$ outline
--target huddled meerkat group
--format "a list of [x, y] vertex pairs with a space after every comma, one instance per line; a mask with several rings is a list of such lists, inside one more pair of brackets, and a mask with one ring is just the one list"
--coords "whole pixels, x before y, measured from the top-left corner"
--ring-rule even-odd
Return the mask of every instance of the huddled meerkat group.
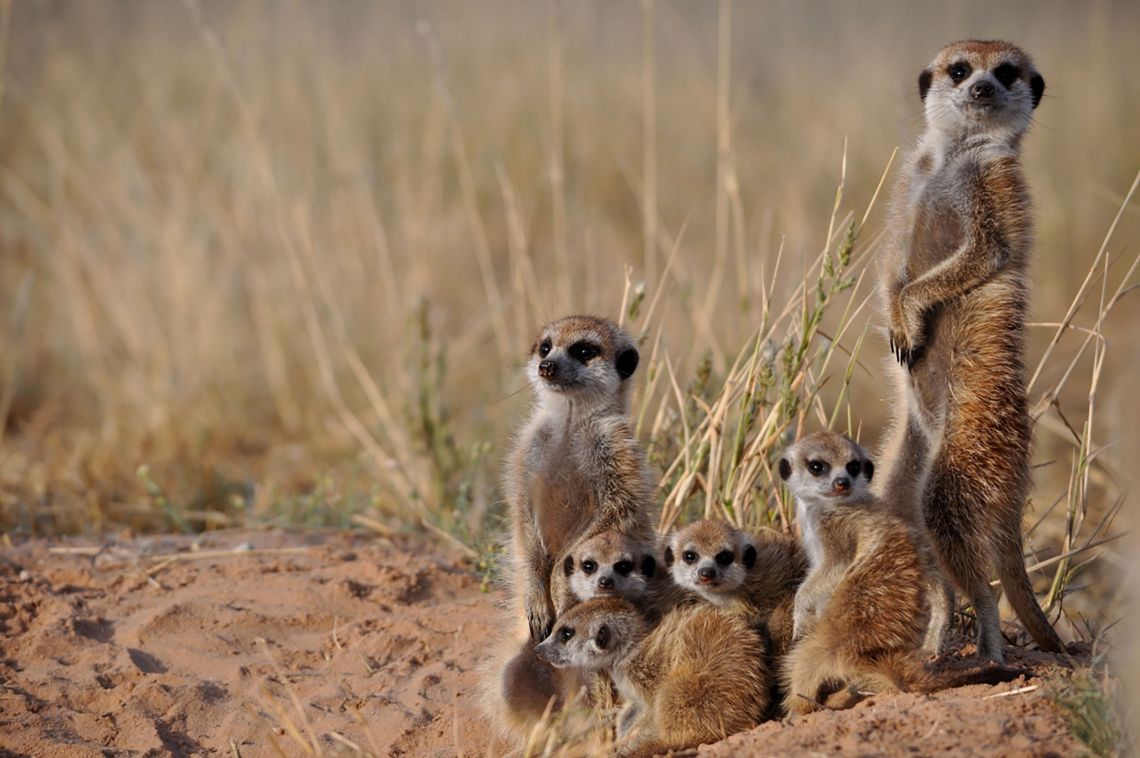
[[[716, 520], [697, 521], [665, 536], [652, 528], [650, 476], [628, 418], [628, 394], [639, 356], [633, 340], [612, 321], [589, 316], [565, 317], [545, 327], [533, 344], [527, 370], [537, 401], [508, 458], [505, 488], [512, 522], [511, 595], [519, 625], [489, 656], [486, 699], [500, 724], [519, 734], [583, 689], [596, 712], [611, 715], [620, 752], [645, 755], [717, 740], [776, 716], [849, 705], [870, 692], [929, 691], [957, 684], [1009, 680], [1025, 673], [1005, 666], [997, 603], [988, 581], [995, 570], [1014, 609], [1040, 648], [1060, 652], [1064, 646], [1036, 601], [1022, 557], [1021, 516], [1029, 488], [1030, 427], [1023, 374], [1023, 338], [1031, 226], [1028, 195], [1019, 165], [1020, 144], [1045, 85], [1026, 53], [1010, 43], [967, 41], [945, 47], [918, 78], [927, 129], [904, 167], [894, 199], [880, 293], [897, 388], [893, 418], [878, 470], [864, 447], [831, 431], [809, 434], [788, 447], [777, 462], [780, 479], [795, 499], [798, 537], [769, 530], [746, 531]], [[976, 611], [979, 666], [963, 675], [940, 674], [927, 660], [942, 653], [958, 589]]]

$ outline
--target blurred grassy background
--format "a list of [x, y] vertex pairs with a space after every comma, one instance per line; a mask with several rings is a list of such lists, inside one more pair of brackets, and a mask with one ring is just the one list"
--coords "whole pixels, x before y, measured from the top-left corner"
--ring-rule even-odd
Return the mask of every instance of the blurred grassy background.
[[[421, 522], [478, 545], [494, 510], [499, 457], [528, 400], [519, 367], [539, 323], [573, 310], [618, 315], [623, 300], [646, 288], [636, 330], [660, 350], [639, 374], [641, 408], [654, 407], [657, 433], [678, 437], [681, 394], [716, 391], [771, 303], [793, 303], [812, 261], [829, 245], [829, 219], [844, 170], [842, 209], [862, 218], [896, 145], [906, 147], [922, 127], [916, 75], [944, 42], [963, 37], [1010, 37], [1031, 51], [1048, 84], [1024, 157], [1039, 220], [1032, 308], [1038, 322], [1057, 323], [1065, 316], [1140, 166], [1140, 10], [1135, 3], [685, 2], [89, 2], [6, 2], [0, 154], [0, 528], [18, 534], [215, 528], [252, 522], [391, 528]], [[1126, 299], [1098, 328], [1099, 278], [1074, 322], [1116, 347], [1101, 367], [1084, 352], [1039, 426], [1037, 519], [1052, 502], [1079, 500], [1102, 517], [1123, 495], [1122, 473], [1140, 457], [1133, 431], [1140, 414], [1129, 380], [1140, 368], [1132, 322], [1140, 310]], [[827, 374], [805, 377], [873, 444], [890, 407], [882, 372], [886, 341], [870, 332], [842, 396]], [[1135, 254], [1140, 206], [1126, 207], [1107, 249], [1111, 295]], [[1065, 333], [1034, 389], [1035, 400], [1065, 376], [1085, 334]], [[1045, 555], [1071, 549], [1073, 515], [1061, 507], [1047, 519]], [[881, 197], [861, 231], [861, 266], [872, 260], [885, 204]], [[677, 408], [666, 382], [647, 385], [667, 354], [678, 381]], [[1032, 327], [1029, 367], [1036, 367], [1054, 331]], [[855, 312], [843, 349], [854, 349], [874, 306]], [[820, 339], [848, 317], [829, 312]]]

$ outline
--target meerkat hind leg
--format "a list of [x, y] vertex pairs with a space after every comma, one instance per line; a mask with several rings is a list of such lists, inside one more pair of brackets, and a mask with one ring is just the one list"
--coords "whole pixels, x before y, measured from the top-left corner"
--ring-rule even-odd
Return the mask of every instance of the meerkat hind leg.
[[929, 595], [931, 606], [931, 612], [923, 644], [923, 651], [932, 656], [940, 656], [945, 650], [947, 636], [951, 628], [956, 602], [956, 594], [952, 583], [940, 574], [931, 580]]
[[989, 584], [990, 546], [982, 524], [976, 523], [967, 483], [960, 482], [955, 472], [949, 472], [937, 461], [927, 486], [924, 508], [928, 530], [937, 552], [940, 566], [944, 573], [969, 600], [975, 609], [977, 628], [977, 653], [979, 657], [999, 663], [1004, 663], [1004, 645], [1000, 630], [1000, 616], [995, 594]]

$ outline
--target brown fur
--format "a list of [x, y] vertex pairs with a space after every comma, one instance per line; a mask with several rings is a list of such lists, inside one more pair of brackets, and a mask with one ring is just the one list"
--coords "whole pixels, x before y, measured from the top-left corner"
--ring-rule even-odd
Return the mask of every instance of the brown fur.
[[[1030, 492], [1030, 430], [1024, 377], [1024, 323], [1028, 306], [1028, 269], [1032, 232], [1029, 194], [1020, 167], [1020, 142], [1044, 85], [1026, 53], [1005, 42], [953, 43], [941, 52], [925, 73], [928, 131], [903, 170], [896, 193], [891, 242], [887, 245], [882, 285], [892, 347], [902, 365], [895, 369], [901, 399], [884, 453], [889, 471], [883, 491], [912, 490], [921, 493], [922, 511], [944, 573], [967, 595], [978, 613], [979, 655], [1000, 661], [1003, 657], [997, 604], [988, 582], [995, 567], [1013, 607], [1038, 645], [1049, 651], [1063, 650], [1060, 640], [1038, 605], [1023, 562], [1021, 526], [1023, 506]], [[970, 83], [991, 76], [1001, 63], [1015, 66], [1019, 77], [1007, 88], [997, 85], [1003, 99], [995, 108], [1004, 121], [972, 116], [968, 107], [956, 105]], [[974, 72], [958, 86], [949, 79], [949, 66], [966, 61]], [[937, 615], [949, 618], [945, 606]]]
[[[961, 683], [971, 677], [947, 678], [927, 671], [918, 654], [928, 621], [933, 564], [921, 528], [901, 513], [906, 509], [870, 494], [866, 453], [857, 444], [837, 434], [817, 433], [804, 438], [785, 453], [780, 469], [797, 499], [797, 512], [813, 565], [796, 595], [796, 644], [784, 662], [785, 709], [792, 714], [812, 711], [832, 693], [845, 688], [853, 692], [914, 690], [929, 691]], [[823, 473], [804, 473], [810, 462], [827, 464]], [[989, 681], [995, 677], [990, 671], [969, 676]], [[1017, 678], [1021, 671], [1001, 671], [998, 677]], [[859, 473], [852, 475], [847, 467], [852, 462]]]
[[[667, 751], [691, 748], [756, 726], [767, 709], [770, 673], [754, 665], [763, 655], [761, 638], [742, 618], [704, 603], [681, 606], [669, 613], [651, 630], [636, 607], [621, 599], [599, 599], [580, 604], [560, 619], [552, 634], [538, 649], [553, 665], [592, 668], [600, 665], [609, 669], [627, 706], [620, 716], [618, 726], [619, 746], [625, 756], [647, 756]], [[609, 631], [605, 650], [599, 650], [594, 642], [602, 625]], [[574, 629], [574, 636], [563, 642], [562, 629]]]
[[[763, 626], [770, 635], [775, 656], [782, 656], [791, 642], [794, 593], [807, 572], [807, 561], [796, 539], [769, 529], [748, 533], [720, 520], [702, 520], [691, 523], [674, 534], [665, 555], [665, 564], [673, 570], [674, 581], [687, 590], [698, 592], [719, 608], [739, 614], [754, 626]], [[703, 586], [685, 568], [683, 559], [685, 552], [692, 551], [702, 558], [713, 557], [725, 550], [733, 550], [734, 564], [743, 569], [740, 582], [724, 581], [716, 586]], [[744, 554], [749, 546], [755, 551], [747, 559]]]
[[[505, 471], [504, 488], [512, 524], [511, 560], [512, 612], [520, 622], [519, 632], [494, 652], [487, 666], [488, 708], [503, 728], [516, 735], [532, 726], [551, 698], [563, 703], [582, 681], [567, 682], [550, 674], [533, 655], [533, 646], [547, 635], [556, 618], [576, 603], [563, 569], [563, 560], [573, 547], [609, 530], [648, 545], [655, 539], [649, 516], [650, 484], [643, 457], [628, 421], [629, 376], [637, 366], [637, 352], [630, 337], [611, 321], [590, 316], [570, 316], [546, 325], [533, 343], [526, 371], [537, 397], [532, 415], [515, 440]], [[574, 358], [571, 349], [586, 341], [597, 353], [584, 361]]]

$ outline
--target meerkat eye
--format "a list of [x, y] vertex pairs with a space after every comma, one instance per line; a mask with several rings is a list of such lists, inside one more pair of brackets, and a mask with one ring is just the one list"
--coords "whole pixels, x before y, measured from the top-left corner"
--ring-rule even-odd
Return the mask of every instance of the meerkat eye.
[[728, 549], [717, 554], [715, 558], [716, 563], [722, 566], [726, 566], [731, 565], [734, 561], [735, 557], [733, 552]]
[[614, 564], [614, 571], [620, 575], [625, 576], [631, 573], [633, 569], [633, 563], [630, 561], [624, 560]]
[[1009, 63], [1003, 63], [994, 70], [994, 77], [1008, 90], [1021, 73], [1017, 67]]
[[571, 357], [583, 363], [585, 363], [599, 355], [600, 351], [598, 347], [588, 342], [579, 342], [572, 345], [568, 351]]
[[575, 629], [568, 627], [564, 627], [558, 632], [558, 637], [559, 641], [564, 643], [567, 642], [574, 637], [575, 633]]
[[545, 358], [551, 351], [552, 347], [551, 339], [544, 339], [540, 344], [538, 349], [538, 353], [541, 358]]
[[695, 563], [698, 559], [698, 555], [693, 551], [684, 551], [682, 557], [683, 561], [687, 564]]
[[972, 70], [971, 66], [965, 62], [958, 62], [951, 65], [948, 69], [948, 74], [956, 85], [964, 80], [971, 74]]
[[823, 461], [817, 460], [812, 460], [808, 462], [807, 467], [810, 473], [814, 476], [819, 476], [825, 473], [829, 469], [828, 464]]
[[587, 574], [593, 574], [597, 567], [597, 564], [592, 560], [587, 559], [582, 562], [581, 565], [583, 572]]
[[861, 462], [854, 460], [848, 463], [845, 468], [850, 477], [855, 478], [860, 475], [862, 469]]

